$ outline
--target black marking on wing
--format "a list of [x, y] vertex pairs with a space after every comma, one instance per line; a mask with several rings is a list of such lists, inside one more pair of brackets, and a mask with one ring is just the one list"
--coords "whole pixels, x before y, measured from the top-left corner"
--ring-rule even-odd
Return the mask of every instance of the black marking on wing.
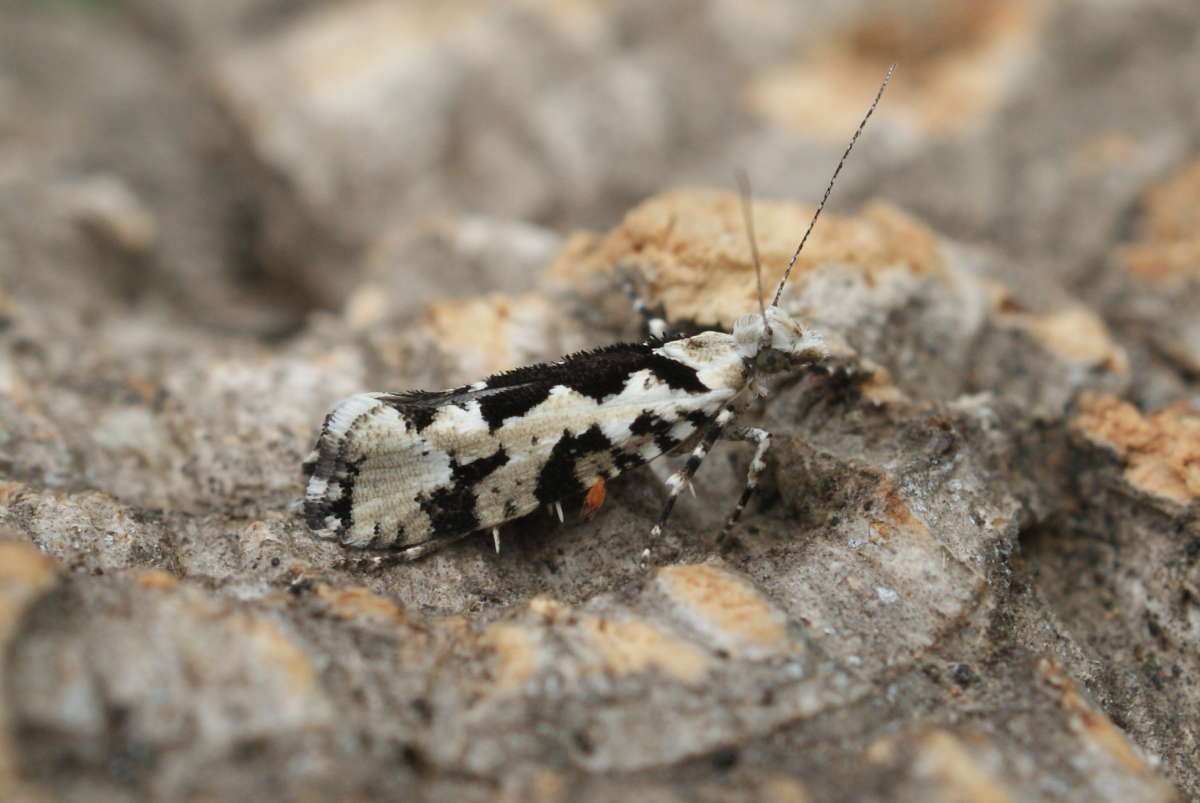
[[481, 413], [494, 432], [509, 417], [521, 415], [546, 399], [554, 386], [564, 386], [599, 402], [622, 391], [631, 375], [643, 369], [650, 369], [653, 374], [672, 388], [693, 392], [704, 392], [710, 389], [698, 379], [694, 369], [654, 353], [655, 345], [644, 344], [617, 344], [599, 349], [572, 354], [560, 361], [519, 368], [489, 378], [486, 382], [488, 390], [480, 392]]
[[666, 418], [649, 411], [645, 411], [634, 420], [630, 426], [631, 433], [636, 436], [644, 436], [651, 435], [662, 452], [666, 452], [678, 444], [678, 440], [671, 436], [670, 431], [674, 423]]
[[509, 456], [502, 445], [491, 455], [463, 464], [451, 463], [452, 482], [457, 485], [461, 484], [475, 487], [481, 484], [483, 479], [509, 462]]
[[699, 379], [694, 369], [654, 352], [660, 343], [621, 344], [574, 353], [556, 362], [521, 367], [487, 378], [482, 389], [474, 389], [469, 386], [439, 392], [419, 391], [390, 394], [382, 400], [393, 406], [418, 432], [427, 427], [440, 408], [450, 404], [464, 405], [470, 401], [478, 401], [481, 414], [493, 433], [509, 418], [522, 415], [545, 400], [555, 386], [564, 386], [599, 402], [622, 391], [630, 375], [645, 368], [672, 389], [701, 393], [710, 390]]
[[424, 430], [431, 422], [441, 408], [466, 392], [465, 388], [435, 392], [425, 391], [414, 391], [390, 394], [381, 400], [396, 409], [416, 432]]
[[622, 473], [628, 470], [639, 466], [647, 462], [640, 454], [635, 451], [630, 451], [617, 447], [613, 447], [610, 451], [614, 467], [618, 473]]
[[312, 452], [307, 456], [302, 464], [302, 474], [307, 479], [315, 476], [329, 478], [337, 473], [341, 457], [340, 450], [342, 446], [342, 439], [335, 440], [328, 435], [329, 425], [333, 417], [332, 411], [325, 417], [319, 436]]
[[[328, 471], [330, 485], [336, 484], [340, 486], [341, 492], [337, 499], [330, 501], [327, 493], [319, 500], [305, 499], [304, 514], [306, 522], [311, 529], [317, 530], [326, 529], [326, 518], [331, 515], [338, 519], [337, 532], [343, 533], [349, 530], [353, 521], [353, 490], [362, 460], [340, 462], [335, 470]], [[318, 468], [323, 464], [318, 458]]]
[[489, 431], [493, 432], [501, 426], [506, 419], [523, 415], [546, 399], [551, 386], [539, 384], [528, 384], [515, 386], [494, 392], [490, 395], [480, 398], [480, 413], [488, 425]]
[[702, 393], [710, 389], [699, 380], [695, 369], [660, 354], [650, 353], [648, 357], [649, 367], [657, 378], [665, 382], [670, 388], [690, 392], [697, 392]]
[[539, 502], [546, 503], [557, 501], [569, 496], [583, 493], [586, 489], [576, 476], [575, 467], [578, 460], [585, 455], [607, 451], [613, 445], [596, 424], [581, 433], [573, 436], [566, 429], [553, 448], [549, 457], [539, 474], [534, 493]]
[[417, 500], [423, 512], [430, 517], [432, 533], [436, 536], [475, 531], [480, 526], [475, 510], [478, 490], [484, 478], [508, 462], [510, 457], [501, 446], [492, 455], [462, 464], [451, 461], [451, 484], [439, 488], [430, 493], [418, 496]]

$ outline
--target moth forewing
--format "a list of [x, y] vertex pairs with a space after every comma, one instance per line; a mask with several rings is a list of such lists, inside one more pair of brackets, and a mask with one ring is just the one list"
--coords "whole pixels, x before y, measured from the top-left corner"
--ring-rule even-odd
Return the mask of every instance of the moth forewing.
[[304, 503], [306, 519], [316, 534], [355, 547], [388, 547], [425, 553], [431, 544], [486, 529], [588, 491], [598, 483], [655, 458], [698, 434], [745, 385], [746, 369], [730, 335], [710, 332], [665, 344], [625, 344], [569, 356], [560, 362], [523, 368], [465, 387], [440, 393], [360, 394], [340, 402], [327, 418], [313, 454], [306, 463], [310, 474]]

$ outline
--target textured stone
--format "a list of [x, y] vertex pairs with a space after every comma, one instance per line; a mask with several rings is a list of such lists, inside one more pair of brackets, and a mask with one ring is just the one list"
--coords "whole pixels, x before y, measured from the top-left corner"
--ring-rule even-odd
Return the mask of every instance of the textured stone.
[[[1195, 278], [1196, 7], [1180, 0], [1158, 0], [1132, 16], [1124, 5], [911, 1], [886, 10], [791, 3], [456, 2], [429, 14], [418, 5], [375, 2], [25, 4], [0, 10], [0, 527], [0, 796], [5, 799], [906, 800], [1171, 800], [1200, 795], [1200, 701]], [[671, 458], [613, 480], [599, 515], [537, 513], [503, 527], [499, 556], [485, 533], [403, 566], [313, 538], [296, 514], [300, 461], [329, 405], [353, 391], [451, 387], [515, 365], [638, 336], [638, 322], [614, 279], [623, 272], [672, 315], [723, 327], [759, 306], [738, 196], [718, 188], [742, 165], [754, 181], [756, 232], [770, 292], [886, 62], [900, 67], [796, 267], [782, 304], [825, 335], [836, 357], [824, 371], [782, 379], [743, 419], [776, 435], [759, 492], [726, 543], [714, 538], [744, 483], [747, 446], [718, 444], [657, 541], [649, 540]]]

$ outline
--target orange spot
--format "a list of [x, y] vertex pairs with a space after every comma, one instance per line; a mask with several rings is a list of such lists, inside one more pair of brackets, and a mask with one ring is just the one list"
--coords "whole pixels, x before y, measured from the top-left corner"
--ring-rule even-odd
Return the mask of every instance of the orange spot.
[[606, 487], [603, 477], [598, 477], [595, 482], [589, 489], [586, 495], [583, 508], [583, 516], [590, 520], [595, 514], [606, 498]]

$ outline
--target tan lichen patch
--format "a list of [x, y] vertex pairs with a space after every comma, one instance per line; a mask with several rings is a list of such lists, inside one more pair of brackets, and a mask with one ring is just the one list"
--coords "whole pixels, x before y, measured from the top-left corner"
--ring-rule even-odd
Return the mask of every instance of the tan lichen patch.
[[20, 612], [30, 600], [50, 587], [55, 581], [55, 562], [30, 544], [11, 540], [0, 540], [0, 634], [7, 630], [17, 618]]
[[[229, 101], [238, 105], [250, 103], [250, 95], [271, 89], [302, 98], [315, 105], [330, 91], [347, 86], [361, 90], [383, 81], [422, 48], [433, 47], [462, 29], [462, 23], [475, 18], [464, 3], [440, 3], [428, 8], [410, 8], [383, 0], [360, 0], [351, 14], [338, 7], [319, 7], [297, 17], [297, 21], [265, 40], [263, 45], [227, 59], [226, 68], [217, 72], [221, 88], [230, 94]], [[264, 126], [273, 121], [260, 119], [262, 114], [248, 117]]]
[[13, 481], [0, 481], [0, 505], [8, 506], [16, 502], [26, 492], [26, 487], [24, 483]]
[[1108, 328], [1096, 314], [1081, 306], [1071, 306], [1044, 314], [1036, 314], [1023, 311], [1004, 288], [997, 286], [992, 288], [992, 314], [998, 323], [1018, 328], [1026, 332], [1047, 350], [1067, 361], [1120, 374], [1128, 374], [1129, 364], [1125, 350], [1113, 339]]
[[869, 518], [868, 525], [871, 531], [871, 542], [877, 544], [885, 543], [894, 533], [913, 533], [927, 538], [931, 536], [929, 529], [912, 511], [898, 487], [891, 480], [885, 479], [878, 484], [875, 493], [882, 503], [880, 507], [882, 518]]
[[172, 591], [179, 587], [179, 579], [165, 570], [157, 569], [149, 569], [137, 573], [134, 583], [139, 588], [145, 590]]
[[810, 803], [812, 797], [805, 786], [799, 780], [783, 775], [768, 775], [757, 782], [756, 799], [767, 801], [771, 803]]
[[1075, 429], [1091, 440], [1114, 449], [1127, 463], [1125, 478], [1133, 486], [1156, 496], [1184, 502], [1200, 497], [1200, 413], [1182, 404], [1171, 406], [1144, 416], [1131, 404], [1111, 396], [1087, 395], [1081, 401], [1081, 409], [1073, 423]]
[[914, 529], [927, 530], [923, 522], [915, 516], [896, 485], [888, 479], [879, 484], [878, 491], [884, 500], [883, 511], [891, 523], [897, 527], [910, 530]]
[[620, 675], [632, 674], [656, 669], [685, 683], [697, 682], [708, 669], [708, 658], [699, 650], [650, 622], [636, 619], [618, 620], [609, 618], [588, 616], [580, 622], [581, 631], [585, 634], [597, 660], [590, 668]]
[[734, 651], [769, 648], [773, 651], [786, 651], [790, 646], [785, 617], [750, 583], [728, 572], [708, 564], [695, 564], [664, 567], [658, 571], [657, 582], [662, 590], [691, 624], [711, 639], [715, 647]]
[[518, 5], [538, 15], [547, 26], [558, 36], [578, 47], [594, 46], [611, 34], [608, 15], [611, 10], [606, 4], [592, 0], [519, 0]]
[[519, 687], [532, 677], [538, 666], [538, 649], [536, 636], [530, 628], [517, 624], [505, 622], [497, 622], [488, 626], [480, 640], [481, 645], [492, 650], [495, 656], [494, 677], [499, 688], [511, 690]]
[[534, 770], [527, 775], [510, 775], [506, 778], [502, 787], [492, 799], [499, 803], [556, 803], [569, 799], [570, 784], [565, 774], [543, 767]]
[[1072, 149], [1070, 165], [1076, 174], [1091, 174], [1108, 172], [1116, 165], [1123, 165], [1132, 163], [1144, 148], [1143, 142], [1126, 132], [1110, 130], [1098, 132], [1080, 142]]
[[1028, 325], [1030, 333], [1049, 350], [1069, 360], [1122, 374], [1128, 373], [1128, 361], [1124, 349], [1112, 339], [1108, 329], [1098, 316], [1082, 307], [1073, 307], [1045, 315], [1033, 316]]
[[[6, 648], [24, 612], [35, 600], [56, 582], [56, 563], [31, 545], [20, 541], [0, 539], [0, 649]], [[0, 790], [4, 790], [5, 799], [18, 800], [51, 800], [56, 798], [48, 794], [43, 797], [39, 789], [30, 785], [21, 777], [17, 750], [9, 735], [15, 732], [9, 714], [6, 695], [0, 695]], [[6, 662], [0, 660], [0, 688], [7, 688], [5, 673]]]
[[806, 135], [842, 141], [874, 92], [888, 64], [899, 63], [900, 69], [879, 115], [929, 134], [954, 135], [982, 122], [1007, 94], [1018, 64], [1030, 52], [1045, 18], [1045, 4], [1039, 0], [985, 0], [968, 3], [936, 0], [917, 7], [905, 6], [903, 13], [880, 9], [862, 15], [859, 22], [842, 32], [818, 41], [797, 61], [773, 67], [748, 86], [748, 104], [763, 118]]
[[[697, 682], [708, 669], [708, 658], [702, 651], [651, 622], [634, 617], [618, 618], [581, 612], [545, 596], [539, 596], [530, 601], [530, 612], [539, 617], [542, 626], [552, 629], [559, 636], [554, 640], [568, 646], [583, 673], [603, 673], [620, 676], [656, 670], [685, 683]], [[479, 642], [494, 652], [496, 661], [494, 674], [498, 688], [512, 690], [534, 676], [541, 664], [544, 647], [540, 641], [538, 628], [523, 623], [497, 622], [488, 626]]]
[[912, 400], [895, 384], [890, 373], [886, 368], [872, 363], [868, 360], [864, 360], [864, 363], [870, 363], [871, 371], [868, 377], [858, 385], [858, 389], [866, 399], [877, 405], [892, 405], [907, 404]]
[[446, 354], [451, 355], [459, 362], [458, 370], [463, 376], [482, 377], [530, 362], [530, 354], [536, 353], [545, 339], [545, 332], [554, 313], [554, 305], [542, 295], [528, 294], [520, 296], [493, 295], [465, 300], [440, 301], [428, 305], [428, 318], [433, 335]]
[[1200, 206], [1200, 157], [1169, 178], [1146, 191], [1143, 197], [1143, 210], [1137, 225], [1139, 236], [1137, 241], [1122, 248], [1118, 254], [1126, 269], [1136, 277], [1153, 282], [1200, 275]]
[[[735, 318], [757, 308], [757, 283], [738, 196], [725, 191], [696, 189], [672, 191], [649, 199], [629, 212], [622, 223], [604, 237], [575, 237], [568, 241], [549, 271], [559, 280], [575, 281], [595, 271], [618, 266], [632, 267], [649, 279], [651, 296], [664, 304], [668, 317], [730, 326]], [[927, 227], [891, 205], [873, 202], [856, 219], [825, 215], [797, 261], [791, 280], [797, 286], [804, 282], [804, 274], [820, 266], [841, 265], [872, 273], [897, 267], [920, 273], [942, 272], [943, 263], [937, 239]], [[811, 218], [813, 208], [786, 202], [754, 201], [755, 226], [767, 293], [772, 293]]]
[[979, 803], [1006, 803], [1012, 799], [1007, 789], [976, 759], [962, 742], [949, 732], [939, 729], [929, 733], [920, 739], [913, 763], [914, 775], [930, 777], [943, 786], [941, 799], [975, 801]]
[[260, 666], [278, 668], [280, 678], [288, 685], [287, 693], [293, 697], [310, 696], [317, 690], [316, 676], [312, 665], [304, 651], [282, 631], [275, 622], [263, 618], [244, 615], [232, 617], [230, 627], [242, 652], [253, 655], [252, 661]]
[[565, 621], [571, 615], [571, 607], [545, 594], [540, 594], [533, 597], [528, 604], [530, 612], [540, 617], [547, 623], [553, 623]]
[[402, 623], [407, 621], [403, 608], [396, 603], [362, 586], [353, 586], [336, 588], [320, 583], [316, 590], [317, 596], [326, 602], [337, 615], [348, 620], [370, 619], [393, 623]]

